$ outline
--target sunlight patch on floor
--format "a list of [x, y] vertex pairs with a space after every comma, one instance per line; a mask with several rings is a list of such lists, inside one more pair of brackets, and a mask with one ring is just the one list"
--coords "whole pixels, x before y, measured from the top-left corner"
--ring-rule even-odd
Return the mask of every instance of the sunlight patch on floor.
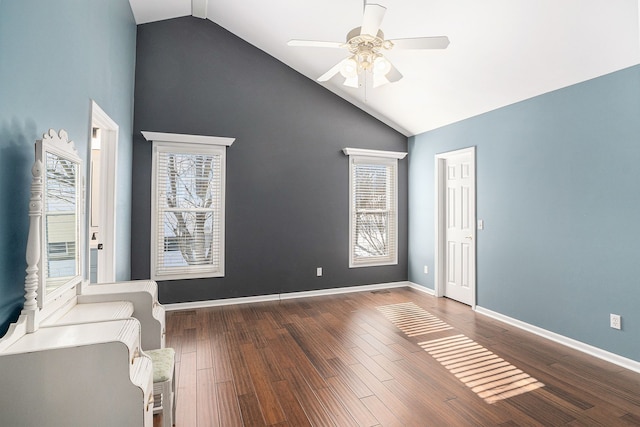
[[454, 336], [417, 343], [468, 387], [489, 404], [534, 390], [545, 385], [504, 360], [464, 335], [456, 335]]
[[452, 327], [418, 306], [411, 302], [380, 306], [376, 308], [407, 336], [412, 337], [452, 329]]
[[[417, 343], [426, 351], [480, 397], [490, 404], [543, 387], [542, 383], [498, 356], [464, 335], [460, 334]], [[376, 307], [380, 312], [407, 336], [411, 337], [450, 330], [454, 329], [435, 316], [411, 302], [407, 302]]]

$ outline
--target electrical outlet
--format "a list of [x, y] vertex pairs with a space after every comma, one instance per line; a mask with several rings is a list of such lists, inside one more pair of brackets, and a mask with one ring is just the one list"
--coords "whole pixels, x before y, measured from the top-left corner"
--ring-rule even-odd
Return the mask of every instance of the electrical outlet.
[[423, 270], [424, 272], [424, 274], [428, 274], [429, 270], [428, 272], [428, 267], [429, 266], [425, 265]]
[[322, 268], [323, 267], [317, 267], [317, 269], [316, 273], [317, 277], [321, 277], [323, 273]]
[[616, 329], [620, 330], [621, 328], [621, 316], [616, 314], [610, 314], [610, 327]]

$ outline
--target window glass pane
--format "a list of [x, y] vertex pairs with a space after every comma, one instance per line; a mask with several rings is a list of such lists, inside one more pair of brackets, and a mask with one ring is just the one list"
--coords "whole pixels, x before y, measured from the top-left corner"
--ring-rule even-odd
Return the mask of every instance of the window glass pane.
[[218, 261], [218, 257], [213, 255], [212, 244], [214, 239], [213, 212], [173, 212], [165, 212], [163, 227], [163, 249], [161, 267], [176, 267], [194, 265], [207, 265]]
[[204, 149], [200, 151], [191, 147], [182, 152], [170, 148], [158, 152], [156, 173], [157, 185], [156, 195], [158, 207], [156, 221], [155, 274], [168, 276], [172, 278], [189, 277], [208, 277], [223, 274], [223, 211], [224, 207], [223, 170], [224, 154]]
[[383, 165], [355, 165], [355, 183], [356, 187], [355, 192], [356, 198], [355, 202], [357, 210], [387, 209], [387, 176], [389, 168]]
[[386, 211], [379, 213], [360, 213], [356, 214], [356, 235], [354, 253], [357, 258], [381, 256], [385, 256], [389, 255], [388, 238], [388, 223], [389, 215]]
[[218, 200], [220, 167], [220, 155], [203, 155], [172, 153], [164, 153], [164, 170], [160, 172], [164, 174], [166, 179], [165, 188], [166, 196], [163, 201], [166, 207], [179, 209], [200, 208], [211, 208], [214, 201]]
[[396, 223], [396, 167], [397, 163], [396, 159], [389, 159], [354, 156], [350, 159], [351, 167], [351, 234], [350, 241], [351, 267], [393, 264], [397, 262]]

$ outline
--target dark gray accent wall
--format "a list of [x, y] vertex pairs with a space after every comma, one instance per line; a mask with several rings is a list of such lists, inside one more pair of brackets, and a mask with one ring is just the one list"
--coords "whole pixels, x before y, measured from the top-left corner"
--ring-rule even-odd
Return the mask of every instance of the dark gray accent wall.
[[[348, 160], [341, 150], [346, 147], [401, 151], [407, 151], [407, 138], [279, 61], [208, 20], [186, 17], [138, 26], [134, 133], [132, 219], [132, 279], [148, 278], [150, 274], [150, 232], [151, 144], [140, 135], [141, 130], [214, 136], [235, 137], [236, 141], [227, 151], [226, 246], [226, 277], [159, 282], [160, 300], [164, 303], [195, 301], [311, 290], [407, 280], [407, 160], [399, 161], [399, 264], [394, 266], [348, 269], [349, 217]], [[324, 276], [316, 278], [316, 267], [323, 267]]]

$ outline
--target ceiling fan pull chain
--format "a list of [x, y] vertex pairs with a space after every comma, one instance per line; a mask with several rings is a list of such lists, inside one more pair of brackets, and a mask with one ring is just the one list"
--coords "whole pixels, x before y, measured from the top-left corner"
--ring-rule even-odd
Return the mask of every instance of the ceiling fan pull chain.
[[367, 79], [367, 71], [365, 70], [363, 70], [364, 78], [364, 101], [366, 104], [367, 100], [367, 86], [368, 88]]

